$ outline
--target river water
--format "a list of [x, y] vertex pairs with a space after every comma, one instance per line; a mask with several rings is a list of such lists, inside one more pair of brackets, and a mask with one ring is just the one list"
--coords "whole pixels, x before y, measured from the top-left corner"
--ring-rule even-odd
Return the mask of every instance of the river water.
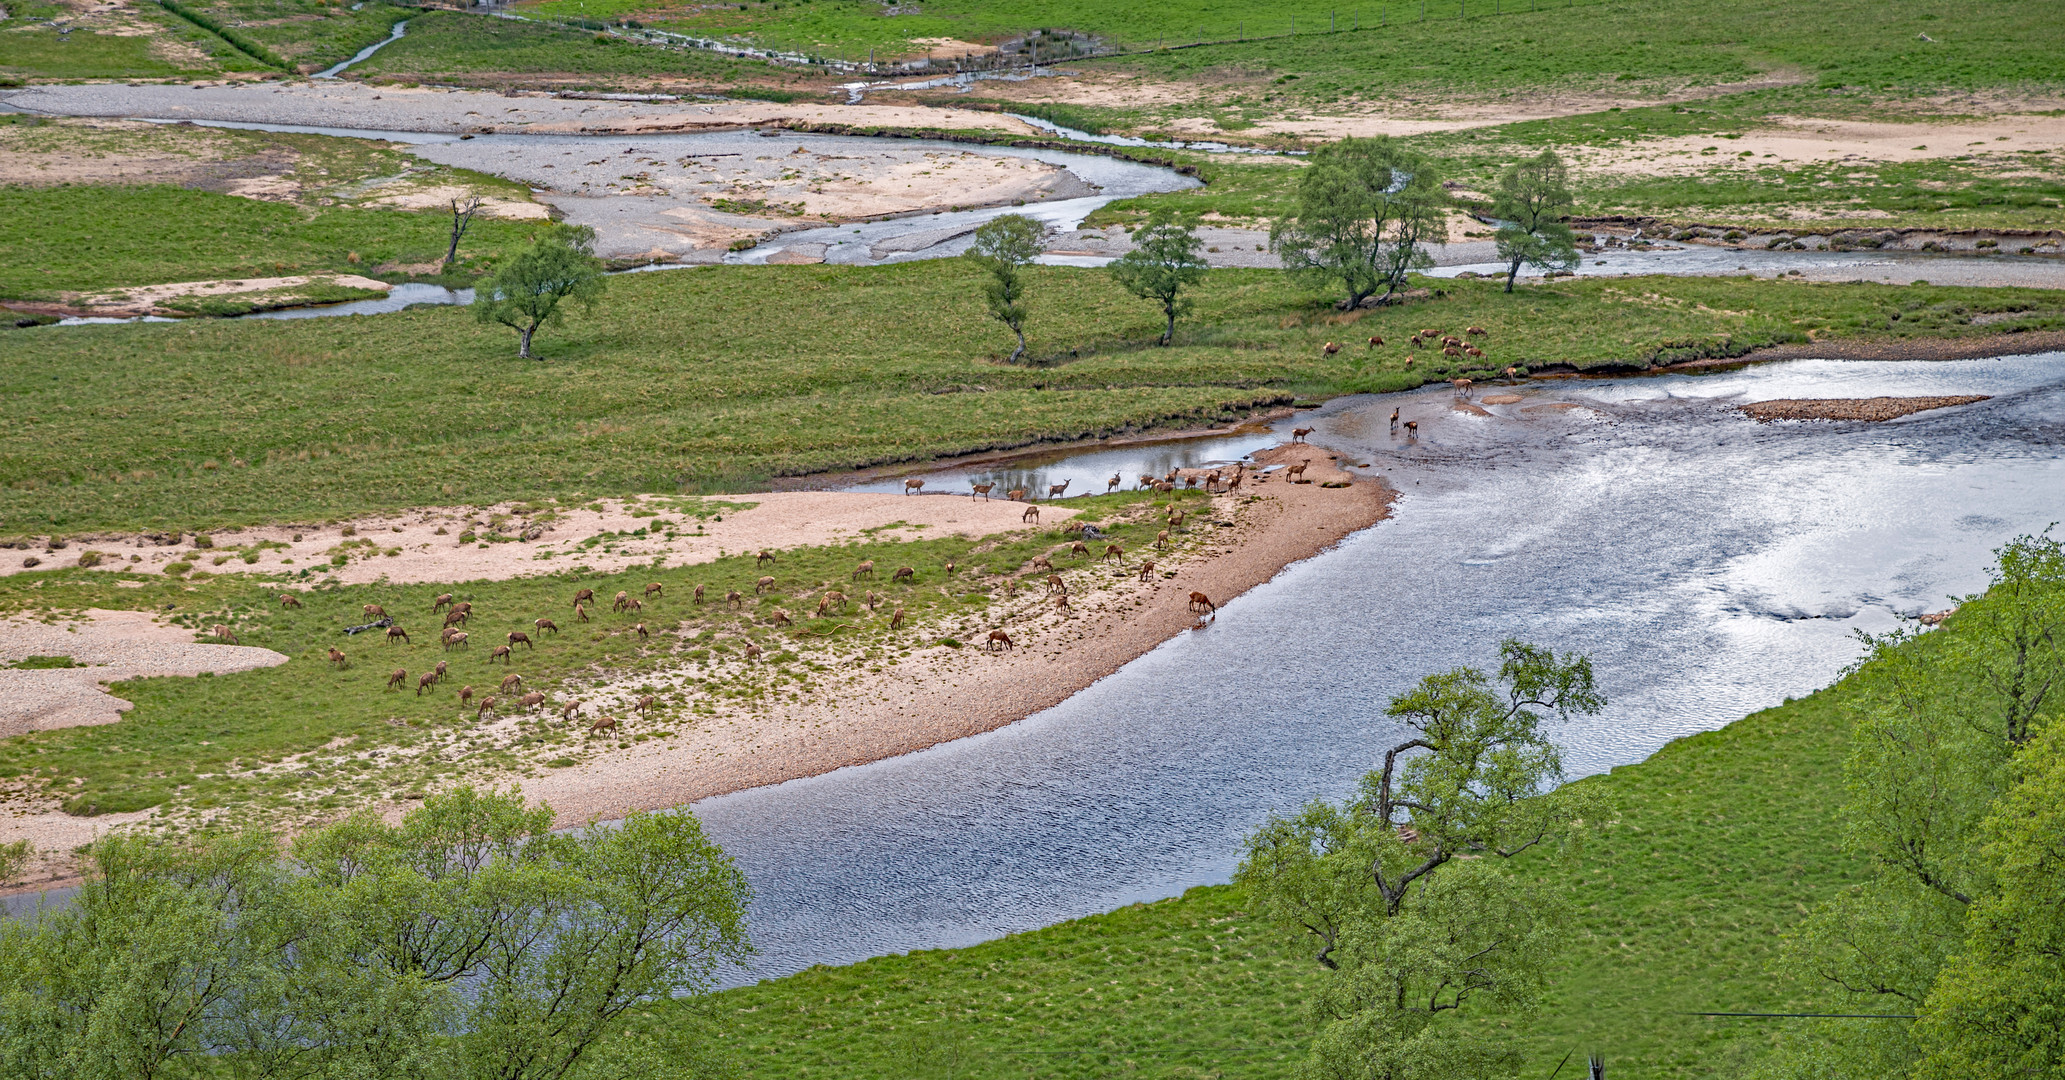
[[[1392, 517], [1226, 605], [1208, 629], [1185, 633], [1065, 702], [1013, 726], [894, 759], [702, 801], [694, 809], [754, 883], [753, 934], [762, 951], [748, 979], [913, 949], [960, 946], [1229, 879], [1243, 835], [1270, 813], [1346, 793], [1400, 732], [1382, 716], [1387, 699], [1430, 671], [1486, 662], [1509, 634], [1593, 657], [1611, 702], [1605, 712], [1555, 729], [1574, 777], [1642, 760], [1665, 743], [1827, 685], [1857, 653], [1854, 631], [1881, 631], [1984, 586], [1993, 547], [2065, 517], [2065, 353], [1941, 363], [1787, 362], [1713, 374], [1525, 383], [1523, 401], [1479, 418], [1453, 410], [1449, 389], [1343, 399], [1301, 417], [1319, 443], [1403, 490]], [[1986, 393], [1992, 400], [1883, 423], [1753, 423], [1729, 407], [1751, 399]], [[1108, 472], [1109, 459], [1089, 471], [1062, 461], [1027, 468], [1027, 478]], [[1418, 439], [1393, 438], [1387, 420], [1393, 406], [1422, 423]], [[1141, 461], [1170, 447], [1121, 448]]]

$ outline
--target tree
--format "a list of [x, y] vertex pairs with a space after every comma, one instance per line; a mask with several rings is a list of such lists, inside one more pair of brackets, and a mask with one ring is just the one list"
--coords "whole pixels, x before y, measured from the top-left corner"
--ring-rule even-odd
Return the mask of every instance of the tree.
[[1545, 270], [1574, 268], [1579, 259], [1574, 235], [1567, 221], [1574, 207], [1566, 167], [1553, 150], [1545, 149], [1538, 155], [1508, 168], [1502, 173], [1491, 214], [1501, 222], [1495, 236], [1499, 256], [1509, 267], [1505, 291], [1511, 294], [1519, 268], [1524, 264]]
[[1302, 173], [1291, 212], [1278, 219], [1271, 232], [1271, 245], [1288, 271], [1322, 285], [1338, 285], [1347, 291], [1345, 306], [1352, 309], [1382, 289], [1386, 299], [1404, 285], [1407, 273], [1433, 264], [1422, 244], [1445, 236], [1445, 210], [1449, 202], [1431, 161], [1385, 137], [1345, 139], [1314, 152]]
[[473, 308], [479, 322], [498, 323], [516, 330], [520, 336], [519, 358], [530, 359], [533, 334], [542, 326], [562, 324], [561, 302], [571, 299], [591, 310], [606, 286], [599, 261], [592, 254], [595, 231], [587, 226], [560, 226], [554, 227], [499, 265], [494, 273], [477, 284]]
[[1386, 711], [1413, 733], [1385, 752], [1381, 767], [1365, 775], [1358, 796], [1342, 804], [1314, 801], [1290, 818], [1273, 817], [1251, 836], [1236, 876], [1261, 915], [1314, 936], [1325, 977], [1312, 1005], [1322, 1025], [1312, 1051], [1317, 1075], [1400, 1080], [1509, 1072], [1516, 1061], [1506, 1041], [1474, 1032], [1456, 1020], [1467, 1007], [1489, 1005], [1524, 1011], [1539, 996], [1563, 901], [1553, 890], [1521, 882], [1494, 863], [1540, 845], [1573, 841], [1605, 812], [1586, 788], [1553, 788], [1562, 775], [1559, 751], [1541, 730], [1546, 719], [1603, 708], [1589, 663], [1508, 639], [1496, 679], [1470, 667], [1428, 676]]
[[1180, 296], [1182, 290], [1203, 280], [1209, 268], [1202, 255], [1203, 242], [1195, 235], [1195, 219], [1180, 219], [1164, 208], [1152, 213], [1148, 225], [1134, 232], [1134, 249], [1110, 263], [1109, 270], [1116, 282], [1137, 298], [1159, 302], [1166, 319], [1160, 345], [1170, 345], [1176, 318], [1190, 309], [1190, 301]]
[[985, 223], [976, 230], [973, 243], [964, 256], [982, 266], [991, 276], [985, 287], [985, 297], [989, 314], [1017, 334], [1018, 344], [1006, 363], [1016, 363], [1027, 352], [1023, 327], [1028, 313], [1020, 302], [1024, 292], [1023, 269], [1041, 254], [1044, 229], [1038, 222], [1022, 215], [1002, 215]]
[[442, 267], [448, 270], [456, 258], [459, 245], [473, 218], [483, 204], [482, 199], [476, 195], [463, 202], [455, 197], [450, 203], [452, 221], [448, 251], [442, 263]]

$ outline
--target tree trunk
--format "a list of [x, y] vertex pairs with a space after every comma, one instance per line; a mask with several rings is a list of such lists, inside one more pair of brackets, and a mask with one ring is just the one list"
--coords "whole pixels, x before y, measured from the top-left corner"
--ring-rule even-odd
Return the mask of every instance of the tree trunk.
[[1514, 259], [1509, 267], [1509, 271], [1504, 291], [1509, 294], [1513, 292], [1518, 270], [1522, 260]]
[[1166, 307], [1165, 312], [1167, 319], [1164, 333], [1160, 343], [1162, 347], [1169, 347], [1172, 343], [1175, 315], [1172, 307]]
[[524, 327], [519, 330], [520, 336], [520, 342], [519, 359], [532, 359], [531, 343], [535, 327]]
[[1013, 327], [1018, 339], [1017, 347], [1007, 360], [1007, 363], [1015, 364], [1022, 358], [1026, 351], [1026, 341], [1022, 328]]
[[440, 269], [448, 269], [456, 259], [457, 250], [464, 234], [470, 226], [471, 219], [480, 207], [480, 199], [476, 196], [463, 209], [457, 199], [452, 200], [451, 206], [453, 218], [448, 252]]

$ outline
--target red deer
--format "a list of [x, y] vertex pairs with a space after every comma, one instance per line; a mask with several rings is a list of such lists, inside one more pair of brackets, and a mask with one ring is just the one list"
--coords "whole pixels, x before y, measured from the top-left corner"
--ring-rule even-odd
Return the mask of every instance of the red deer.
[[328, 649], [328, 661], [334, 665], [340, 670], [348, 666], [348, 660], [345, 654], [336, 648], [332, 647]]
[[1301, 480], [1310, 463], [1310, 459], [1305, 459], [1299, 464], [1290, 466], [1285, 470], [1287, 478], [1294, 482]]
[[1022, 522], [1030, 522], [1036, 524], [1039, 522], [1040, 513], [1038, 506], [1028, 506], [1021, 516]]
[[516, 703], [521, 710], [526, 712], [541, 709], [546, 700], [546, 695], [541, 692], [534, 691], [524, 695]]
[[1400, 409], [1395, 407], [1390, 416], [1390, 429], [1395, 432], [1399, 425], [1400, 421]]
[[1174, 488], [1173, 483], [1166, 481], [1160, 481], [1153, 486], [1157, 493], [1167, 494], [1173, 492]]
[[614, 598], [612, 608], [613, 611], [622, 611], [627, 610], [631, 599], [626, 591], [619, 591]]
[[1456, 396], [1467, 398], [1470, 394], [1473, 386], [1473, 380], [1461, 377], [1450, 380]]
[[1072, 482], [1072, 479], [1065, 481], [1058, 485], [1048, 485], [1049, 499], [1056, 499], [1064, 496], [1066, 490]]
[[846, 595], [838, 591], [829, 591], [821, 597], [817, 610], [817, 617], [823, 617], [827, 611], [836, 608], [843, 611], [848, 602]]
[[1074, 556], [1085, 557], [1090, 553], [1087, 545], [1079, 540], [1070, 545], [1070, 554]]
[[573, 605], [577, 608], [581, 606], [584, 602], [592, 602], [594, 598], [594, 591], [589, 588], [583, 588], [576, 593], [573, 600]]
[[647, 598], [658, 596], [663, 596], [663, 584], [655, 582], [647, 585], [643, 591], [643, 596]]
[[1188, 607], [1191, 612], [1216, 614], [1216, 607], [1206, 594], [1193, 590], [1189, 595]]
[[499, 692], [505, 694], [521, 686], [524, 680], [520, 674], [510, 673], [503, 678], [499, 685]]
[[470, 685], [463, 686], [458, 694], [459, 700], [462, 708], [469, 703], [475, 693], [474, 688]]
[[1156, 550], [1167, 550], [1170, 545], [1170, 535], [1168, 530], [1164, 529], [1159, 532], [1154, 543]]
[[1442, 336], [1441, 331], [1434, 329], [1424, 329], [1420, 331], [1420, 336], [1430, 339], [1433, 339]]
[[470, 602], [460, 602], [453, 605], [451, 610], [466, 613], [470, 618], [470, 614], [473, 609], [473, 604]]
[[570, 701], [564, 705], [560, 711], [559, 715], [562, 722], [570, 722], [577, 717], [581, 704], [577, 701]]
[[904, 494], [908, 495], [916, 493], [920, 493], [925, 482], [921, 479], [907, 479], [904, 483]]
[[703, 601], [706, 587], [704, 584], [697, 584], [694, 589], [693, 596], [693, 602], [700, 603]]
[[432, 614], [440, 613], [445, 607], [452, 605], [454, 599], [453, 594], [447, 593], [438, 596], [433, 603]]
[[1184, 478], [1184, 485], [1186, 489], [1194, 488], [1198, 482], [1198, 478], [1194, 475], [1189, 475]]
[[756, 559], [756, 565], [764, 565], [770, 562], [777, 561], [776, 553], [770, 550], [763, 549], [757, 552]]
[[777, 625], [792, 625], [792, 617], [785, 609], [777, 607], [774, 611], [772, 617], [772, 621]]
[[1292, 442], [1302, 442], [1306, 441], [1306, 437], [1316, 429], [1308, 426], [1307, 427], [1294, 428], [1292, 434]]
[[641, 622], [635, 625], [634, 631], [642, 641], [649, 637], [649, 631], [646, 623]]
[[891, 619], [890, 626], [892, 630], [898, 628], [904, 619], [905, 613], [903, 606], [899, 605], [895, 609]]
[[1049, 574], [1046, 579], [1047, 589], [1049, 595], [1057, 593], [1066, 593], [1067, 589], [1064, 581], [1058, 574]]
[[744, 648], [744, 655], [748, 661], [756, 661], [760, 656], [762, 651], [759, 645], [748, 642]]
[[1332, 341], [1328, 341], [1323, 345], [1322, 350], [1323, 355], [1330, 356], [1337, 354], [1342, 349], [1340, 345]]
[[482, 698], [476, 714], [476, 720], [496, 711], [496, 698], [490, 694]]
[[534, 626], [540, 633], [549, 632], [556, 634], [560, 631], [554, 621], [548, 618], [540, 618], [534, 620]]
[[1408, 438], [1416, 438], [1419, 425], [1417, 421], [1407, 421], [1404, 426], [1407, 430]]
[[1448, 346], [1443, 349], [1443, 355], [1447, 357], [1459, 359], [1462, 355], [1461, 350], [1453, 346]]
[[995, 482], [984, 484], [979, 484], [971, 482], [971, 499], [979, 496], [986, 501], [995, 486]]
[[1006, 492], [1006, 498], [1012, 501], [1022, 501], [1027, 493], [1026, 489], [1013, 489]]
[[1053, 570], [1053, 566], [1050, 559], [1045, 555], [1040, 555], [1033, 558], [1030, 564], [1033, 569], [1038, 569]]
[[1518, 367], [1514, 366], [1509, 366], [1504, 369], [1504, 375], [1509, 384], [1517, 380]]
[[643, 714], [649, 714], [650, 710], [657, 705], [656, 696], [648, 694], [641, 697], [634, 707], [635, 710]]
[[453, 630], [447, 630], [442, 641], [443, 646], [446, 651], [466, 643], [468, 636], [465, 632]]
[[1187, 516], [1186, 512], [1172, 508], [1169, 512], [1167, 519], [1171, 528], [1177, 528], [1181, 527]]
[[299, 608], [303, 606], [301, 601], [290, 593], [281, 593], [278, 598], [279, 602], [283, 608], [291, 607], [294, 608]]
[[1144, 583], [1149, 583], [1156, 568], [1156, 563], [1151, 560], [1145, 560], [1141, 565], [1138, 577], [1139, 582]]
[[234, 644], [240, 644], [233, 628], [223, 624], [217, 624], [212, 628], [213, 636], [220, 640], [224, 640]]
[[1065, 592], [1053, 598], [1053, 602], [1058, 612], [1065, 613], [1071, 613], [1072, 609], [1068, 595]]
[[419, 676], [416, 691], [416, 696], [421, 696], [424, 690], [434, 685], [436, 681], [436, 675], [432, 672], [426, 672]]
[[524, 631], [510, 631], [507, 636], [507, 643], [512, 647], [516, 644], [521, 643], [534, 651], [535, 646], [531, 639]]
[[1122, 476], [1118, 474], [1114, 474], [1107, 482], [1107, 494], [1112, 493], [1122, 482]]
[[1465, 333], [1470, 336], [1482, 336], [1487, 333], [1482, 327], [1472, 326], [1466, 329]]
[[598, 732], [612, 730], [617, 727], [617, 721], [614, 717], [604, 716], [597, 718], [591, 726], [591, 731]]
[[391, 690], [395, 690], [405, 683], [407, 673], [405, 669], [397, 668], [390, 676], [387, 681], [387, 689]]
[[987, 650], [994, 651], [998, 644], [1003, 645], [1006, 650], [1014, 650], [1015, 646], [1006, 632], [1002, 630], [994, 630], [989, 632], [985, 646]]
[[1410, 368], [1416, 364], [1416, 356], [1409, 355], [1406, 359], [1403, 366]]
[[754, 591], [756, 595], [766, 592], [772, 589], [776, 582], [772, 576], [763, 576], [757, 580]]
[[585, 622], [590, 621], [585, 607], [579, 603], [574, 604], [574, 610], [577, 617], [578, 621]]
[[913, 568], [908, 566], [903, 566], [894, 571], [892, 575], [892, 584], [908, 579], [915, 585], [915, 572]]
[[387, 614], [381, 605], [371, 603], [363, 605], [362, 609], [366, 617], [374, 619], [386, 618]]
[[873, 580], [875, 573], [875, 565], [873, 560], [865, 560], [858, 564], [850, 575], [850, 581], [857, 581], [864, 576]]
[[470, 612], [463, 610], [452, 610], [446, 614], [443, 624], [447, 628], [463, 625], [469, 621]]
[[447, 677], [448, 666], [446, 662], [441, 660], [436, 665], [433, 671], [436, 681], [441, 683]]
[[872, 613], [880, 602], [881, 598], [871, 590], [865, 593], [864, 603], [868, 611]]
[[643, 606], [643, 602], [636, 598], [629, 598], [624, 609], [627, 612], [637, 612], [642, 611]]
[[1139, 475], [1136, 490], [1144, 489], [1153, 486], [1156, 482], [1156, 478], [1150, 475]]
[[728, 590], [726, 596], [726, 601], [735, 608], [742, 607], [743, 599], [741, 594], [735, 590]]
[[508, 645], [494, 647], [491, 651], [488, 663], [492, 664], [498, 658], [502, 659], [507, 663], [513, 663], [512, 650]]
[[1474, 346], [1469, 346], [1464, 349], [1465, 354], [1475, 358], [1481, 358], [1485, 355], [1482, 350]]
[[944, 571], [949, 577], [957, 570], [957, 564], [952, 560], [947, 560], [944, 566]]
[[1374, 348], [1381, 347], [1385, 344], [1384, 339], [1378, 336], [1373, 336], [1368, 339], [1368, 347], [1372, 349]]
[[1118, 543], [1108, 543], [1102, 559], [1109, 561], [1116, 559], [1120, 565], [1124, 566], [1124, 547]]
[[409, 642], [409, 637], [405, 629], [399, 626], [393, 626], [388, 628], [385, 635], [385, 639], [388, 643], [392, 643], [398, 639], [404, 642]]

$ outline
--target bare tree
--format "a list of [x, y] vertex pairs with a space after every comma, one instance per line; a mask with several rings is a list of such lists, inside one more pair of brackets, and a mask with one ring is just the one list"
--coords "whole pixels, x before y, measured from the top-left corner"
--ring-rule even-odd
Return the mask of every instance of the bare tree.
[[451, 200], [452, 223], [448, 251], [443, 261], [443, 269], [448, 270], [456, 258], [459, 245], [473, 218], [482, 205], [482, 199], [476, 194], [463, 202], [456, 198]]

